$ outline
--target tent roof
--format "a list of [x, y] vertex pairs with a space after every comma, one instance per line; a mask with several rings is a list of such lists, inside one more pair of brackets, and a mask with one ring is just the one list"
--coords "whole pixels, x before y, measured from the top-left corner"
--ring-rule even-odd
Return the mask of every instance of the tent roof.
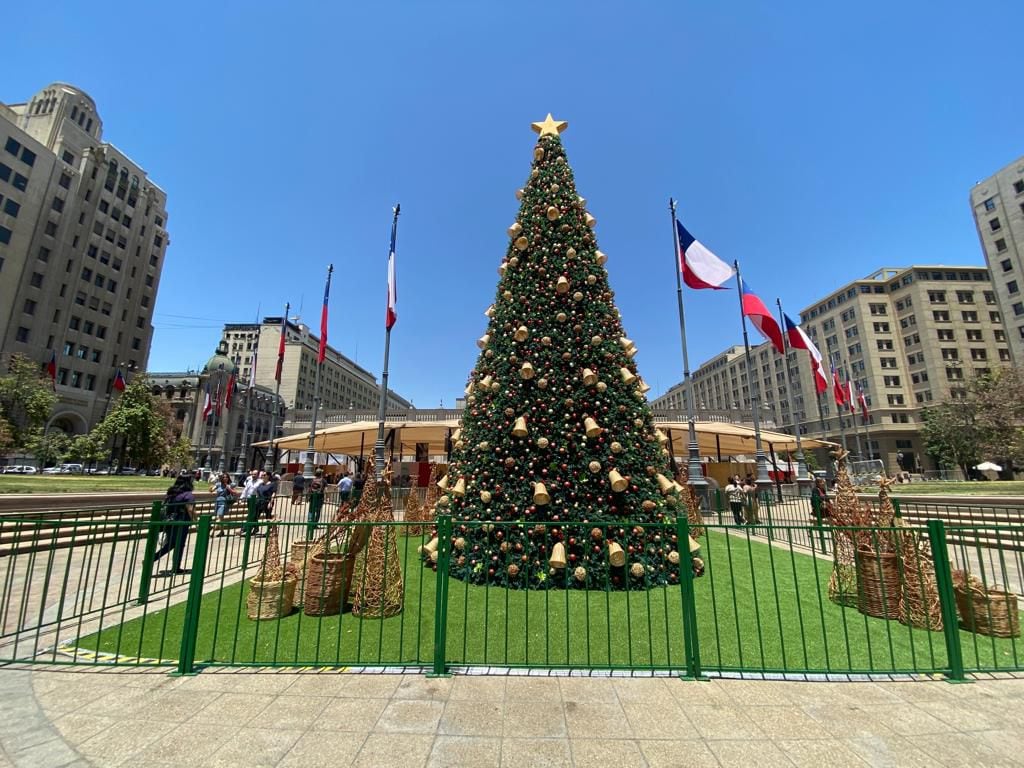
[[[722, 457], [754, 453], [755, 447], [754, 432], [752, 428], [735, 424], [716, 422], [696, 422], [696, 429], [701, 456], [716, 457], [721, 452]], [[378, 424], [369, 420], [336, 425], [316, 431], [315, 447], [318, 452], [349, 455], [370, 454], [377, 436]], [[417, 443], [428, 443], [431, 455], [443, 453], [448, 432], [459, 427], [459, 420], [451, 419], [426, 422], [412, 421], [385, 421], [385, 437], [393, 430], [399, 430], [397, 440], [411, 455]], [[688, 427], [686, 422], [664, 422], [655, 424], [665, 435], [671, 437], [673, 449], [677, 457], [684, 457], [687, 451]], [[762, 438], [766, 453], [772, 448], [777, 452], [795, 450], [796, 442], [792, 435], [762, 430]], [[284, 437], [277, 441], [277, 448], [284, 450], [307, 450], [309, 442], [309, 432]], [[833, 447], [832, 443], [803, 437], [802, 443], [805, 448]], [[268, 446], [270, 442], [264, 441], [255, 445]]]

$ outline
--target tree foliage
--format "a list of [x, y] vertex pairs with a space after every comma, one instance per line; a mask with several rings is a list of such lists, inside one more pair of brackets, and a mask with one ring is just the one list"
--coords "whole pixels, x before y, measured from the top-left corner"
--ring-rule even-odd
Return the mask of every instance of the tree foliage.
[[0, 416], [0, 456], [5, 456], [10, 453], [14, 446], [14, 438], [13, 431], [9, 422], [4, 417]]
[[981, 441], [975, 421], [975, 407], [966, 400], [951, 400], [926, 409], [922, 412], [923, 424], [921, 432], [927, 451], [945, 464], [960, 467], [967, 474], [981, 452]]
[[105, 419], [94, 430], [95, 437], [103, 444], [108, 444], [117, 439], [125, 463], [138, 467], [154, 467], [164, 463], [173, 440], [170, 409], [165, 402], [151, 394], [149, 381], [145, 375], [137, 375], [126, 387], [110, 410]]
[[65, 458], [72, 439], [61, 430], [53, 429], [47, 431], [35, 430], [26, 437], [25, 450], [36, 458], [40, 466], [49, 466], [61, 463]]
[[22, 355], [16, 354], [11, 356], [7, 374], [0, 377], [0, 417], [5, 421], [10, 432], [11, 447], [15, 449], [28, 449], [30, 442], [39, 439], [38, 431], [43, 427], [57, 400], [50, 379], [43, 374], [38, 363]]
[[194, 463], [193, 455], [194, 449], [189, 438], [183, 435], [170, 446], [165, 461], [172, 470], [186, 469], [191, 468]]
[[71, 441], [66, 452], [66, 458], [84, 465], [90, 465], [101, 459], [106, 453], [104, 445], [95, 431], [88, 434], [77, 435]]

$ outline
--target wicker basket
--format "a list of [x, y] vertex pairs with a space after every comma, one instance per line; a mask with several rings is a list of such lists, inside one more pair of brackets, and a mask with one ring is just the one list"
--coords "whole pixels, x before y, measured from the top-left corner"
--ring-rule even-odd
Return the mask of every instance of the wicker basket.
[[308, 568], [304, 604], [304, 613], [309, 616], [335, 615], [341, 612], [342, 605], [341, 598], [343, 589], [347, 582], [348, 573], [351, 569], [351, 558], [342, 554], [321, 553], [312, 557]]
[[307, 551], [315, 545], [313, 541], [300, 540], [293, 542], [290, 548], [290, 562], [294, 567], [295, 574], [297, 581], [294, 598], [294, 606], [301, 608], [304, 604], [304, 594], [307, 588], [308, 577], [307, 568]]
[[253, 620], [276, 619], [290, 614], [293, 608], [294, 595], [296, 586], [296, 579], [290, 575], [286, 575], [283, 581], [261, 581], [254, 579], [250, 581], [250, 590], [247, 600], [247, 612], [248, 618]]
[[957, 578], [954, 573], [954, 594], [960, 619], [959, 626], [966, 630], [989, 636], [1007, 638], [1020, 636], [1020, 625], [1018, 603], [1018, 597], [1015, 593], [992, 587], [985, 589], [975, 578]]
[[868, 616], [898, 620], [900, 616], [900, 603], [902, 591], [898, 555], [893, 552], [877, 552], [858, 549], [856, 555], [858, 610]]

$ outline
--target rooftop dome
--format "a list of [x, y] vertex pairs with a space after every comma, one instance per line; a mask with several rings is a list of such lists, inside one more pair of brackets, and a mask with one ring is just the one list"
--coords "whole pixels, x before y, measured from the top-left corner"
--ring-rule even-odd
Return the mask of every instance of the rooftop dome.
[[226, 374], [233, 374], [237, 373], [237, 367], [233, 361], [228, 357], [228, 352], [227, 343], [222, 340], [219, 344], [216, 352], [208, 361], [204, 367], [203, 372], [205, 374], [215, 373], [219, 370], [223, 370]]

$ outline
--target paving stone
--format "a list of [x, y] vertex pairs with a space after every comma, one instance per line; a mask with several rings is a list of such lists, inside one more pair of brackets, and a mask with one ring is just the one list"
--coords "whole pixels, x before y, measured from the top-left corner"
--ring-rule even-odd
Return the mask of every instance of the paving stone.
[[891, 733], [887, 736], [870, 736], [842, 740], [870, 765], [877, 768], [889, 768], [890, 766], [902, 768], [934, 768], [936, 760], [903, 737]]
[[774, 742], [789, 758], [793, 763], [803, 768], [863, 768], [868, 764], [848, 743], [834, 739], [827, 740], [779, 740]]
[[[189, 725], [174, 724], [173, 729], [161, 736], [144, 750], [138, 750], [125, 761], [141, 765], [151, 760], [190, 765], [207, 764], [214, 753], [239, 732], [238, 727], [187, 724]], [[104, 739], [110, 734], [106, 732], [93, 738], [90, 742]]]
[[[434, 734], [376, 733], [369, 735], [352, 765], [368, 768], [380, 768], [385, 765], [389, 768], [420, 768], [425, 765], [434, 743]], [[437, 704], [434, 702], [408, 702], [420, 704]]]
[[652, 703], [670, 698], [667, 679], [654, 677], [655, 678], [639, 678], [613, 679], [613, 686], [620, 702]]
[[[261, 725], [289, 730], [307, 730], [333, 699], [327, 697], [279, 695], [275, 697], [259, 714]], [[253, 725], [253, 720], [249, 719], [246, 724]]]
[[567, 736], [567, 729], [563, 709], [561, 702], [542, 701], [534, 702], [523, 700], [510, 700], [505, 702], [503, 722], [503, 734], [505, 738], [515, 738], [529, 735], [533, 738], [563, 738]]
[[619, 701], [616, 691], [614, 681], [610, 678], [585, 678], [563, 677], [558, 679], [562, 700], [566, 702], [574, 702], [578, 704], [612, 704], [617, 705]]
[[505, 688], [505, 696], [507, 700], [523, 700], [537, 702], [562, 702], [562, 690], [559, 683], [559, 678], [551, 677], [551, 678], [527, 676], [510, 676], [506, 679]]
[[302, 735], [302, 731], [258, 727], [241, 728], [221, 748], [216, 751], [206, 764], [213, 768], [247, 768], [247, 766], [276, 766]]
[[590, 703], [577, 703], [573, 701], [566, 701], [564, 708], [567, 728], [570, 739], [601, 738], [612, 738], [619, 737], [627, 739], [632, 738], [633, 733], [620, 704]]
[[501, 755], [501, 762], [502, 768], [520, 768], [525, 765], [534, 768], [561, 768], [572, 765], [572, 756], [569, 741], [562, 739], [506, 738], [502, 740]]
[[345, 731], [368, 732], [373, 730], [389, 702], [387, 699], [332, 699], [314, 720], [310, 728], [314, 731]]
[[654, 768], [710, 768], [719, 766], [719, 762], [705, 742], [698, 739], [688, 740], [642, 740], [638, 742], [649, 767]]
[[392, 700], [383, 712], [377, 722], [376, 731], [414, 733], [435, 733], [444, 710], [445, 704], [439, 701], [419, 700]]
[[81, 743], [110, 727], [121, 723], [118, 719], [91, 715], [80, 710], [77, 712], [62, 716], [52, 721], [53, 725], [64, 739], [71, 743]]
[[383, 674], [345, 674], [340, 676], [342, 680], [342, 684], [337, 692], [332, 695], [353, 698], [388, 698], [392, 696], [403, 678], [403, 675]]
[[367, 732], [311, 731], [301, 736], [281, 760], [279, 768], [307, 768], [311, 766], [347, 766], [351, 764], [366, 740]]
[[570, 744], [573, 760], [573, 765], [577, 768], [606, 768], [610, 765], [631, 766], [643, 765], [645, 761], [637, 742], [633, 740], [603, 739], [571, 739]]
[[443, 701], [448, 699], [453, 683], [453, 678], [428, 678], [423, 675], [404, 675], [393, 694], [394, 699], [416, 699], [439, 700]]
[[165, 734], [178, 727], [176, 724], [157, 721], [121, 720], [116, 728], [108, 729], [85, 741], [77, 744], [76, 748], [87, 758], [100, 764], [117, 765], [133, 754], [142, 753], [148, 761], [160, 760], [163, 755], [153, 754], [149, 747]]
[[696, 728], [702, 738], [709, 740], [764, 739], [768, 737], [748, 718], [741, 712], [735, 709], [717, 706], [693, 706], [683, 708], [686, 715]]
[[792, 767], [793, 763], [781, 749], [772, 742], [763, 740], [743, 740], [739, 741], [717, 740], [708, 743], [710, 748], [723, 768], [748, 768], [753, 765], [759, 768], [774, 768], [778, 766]]
[[457, 700], [490, 701], [502, 701], [505, 697], [507, 678], [503, 676], [461, 675], [453, 679], [448, 701]]
[[439, 768], [449, 768], [454, 765], [463, 768], [497, 768], [500, 764], [501, 738], [468, 736], [438, 735], [435, 740], [427, 762], [428, 766]]
[[910, 704], [899, 704], [883, 706], [871, 706], [867, 708], [872, 716], [899, 735], [912, 736], [947, 733], [950, 729], [947, 724], [920, 708]]
[[1020, 755], [1016, 760], [1012, 760], [998, 753], [986, 740], [977, 738], [977, 734], [951, 733], [907, 737], [907, 740], [932, 757], [937, 764], [947, 766], [982, 765], [986, 766], [1009, 765], [1021, 765]]
[[503, 710], [503, 702], [459, 701], [447, 701], [438, 728], [438, 733], [447, 735], [470, 736], [491, 736], [500, 738], [502, 734]]
[[664, 697], [660, 702], [642, 703], [626, 702], [621, 705], [635, 737], [645, 739], [684, 739], [699, 738], [699, 733], [686, 716], [682, 707], [669, 697]]
[[250, 694], [235, 692], [219, 693], [218, 698], [210, 705], [196, 712], [185, 722], [192, 723], [203, 723], [212, 725], [235, 724], [243, 726], [261, 714], [277, 697], [271, 694]]
[[740, 711], [768, 736], [773, 739], [825, 739], [832, 738], [830, 732], [813, 718], [797, 706], [754, 706], [744, 708]]

